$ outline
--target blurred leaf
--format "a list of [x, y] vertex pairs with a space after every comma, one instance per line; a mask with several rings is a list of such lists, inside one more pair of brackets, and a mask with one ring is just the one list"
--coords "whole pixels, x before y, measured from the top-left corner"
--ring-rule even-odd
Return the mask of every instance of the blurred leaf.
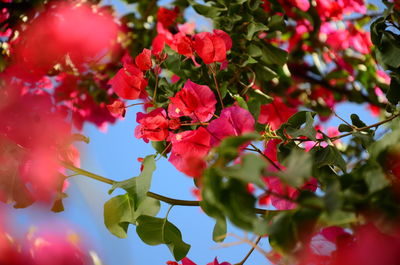
[[282, 162], [286, 169], [281, 172], [277, 172], [277, 175], [285, 182], [291, 186], [299, 188], [311, 177], [312, 168], [313, 164], [313, 158], [310, 153], [303, 150], [294, 149], [287, 158]]
[[286, 123], [282, 124], [278, 131], [281, 135], [285, 132], [294, 138], [296, 138], [300, 136], [305, 136], [312, 140], [316, 141], [316, 131], [313, 124], [314, 123], [314, 119], [313, 119], [316, 113], [307, 111], [300, 111], [290, 117]]
[[390, 184], [383, 171], [379, 166], [373, 166], [369, 165], [369, 166], [365, 168], [364, 175], [365, 180], [368, 186], [369, 192], [372, 193], [383, 189], [389, 185]]
[[255, 22], [250, 22], [247, 29], [247, 33], [246, 38], [247, 40], [251, 40], [253, 38], [254, 34], [260, 31], [264, 31], [268, 30], [268, 27], [265, 25], [261, 23]]
[[238, 156], [239, 152], [239, 147], [244, 144], [248, 142], [250, 142], [254, 140], [260, 139], [260, 135], [256, 133], [249, 133], [239, 136], [233, 136], [227, 137], [221, 141], [220, 145], [216, 148], [216, 152], [218, 153], [219, 157], [228, 161], [230, 161], [234, 159]]
[[318, 148], [315, 154], [315, 158], [316, 158], [315, 162], [317, 167], [322, 167], [327, 165], [332, 166], [336, 166], [340, 168], [343, 172], [346, 172], [346, 167], [347, 165], [342, 156], [335, 146], [330, 145], [325, 148]]
[[[400, 82], [396, 75], [391, 78], [391, 80], [389, 90], [387, 91], [386, 96], [390, 103], [397, 105], [397, 104], [400, 100]], [[399, 55], [400, 57], [400, 53], [399, 51]]]
[[246, 154], [241, 157], [241, 164], [236, 164], [232, 166], [223, 168], [218, 168], [220, 174], [226, 177], [230, 177], [238, 179], [248, 183], [253, 183], [261, 188], [265, 188], [265, 184], [261, 177], [266, 166], [266, 162], [261, 156], [254, 154]]
[[288, 53], [284, 50], [273, 45], [268, 43], [265, 43], [262, 48], [263, 52], [262, 57], [262, 61], [269, 65], [274, 65], [283, 66], [287, 61], [288, 57]]
[[282, 253], [288, 253], [293, 249], [296, 244], [297, 240], [297, 232], [293, 222], [293, 212], [282, 212], [277, 215], [272, 219], [272, 223], [268, 230], [269, 242], [272, 248], [281, 252]]

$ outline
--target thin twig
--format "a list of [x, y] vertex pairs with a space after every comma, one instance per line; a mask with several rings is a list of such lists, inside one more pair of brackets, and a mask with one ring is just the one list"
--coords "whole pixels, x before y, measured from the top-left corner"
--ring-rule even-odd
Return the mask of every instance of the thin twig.
[[352, 125], [341, 117], [333, 110], [332, 109], [333, 114], [342, 121], [346, 124], [352, 128], [356, 127]]
[[257, 152], [262, 155], [265, 159], [267, 159], [270, 164], [274, 166], [277, 170], [282, 171], [282, 169], [272, 160], [267, 156], [257, 147], [253, 144], [249, 144], [255, 149], [253, 150], [249, 149], [249, 150]]
[[[155, 78], [155, 86], [153, 96], [153, 104], [157, 103], [156, 102], [157, 90], [158, 86], [159, 78], [158, 74], [155, 72], [156, 70], [154, 70]], [[154, 68], [156, 69], [158, 67]]]
[[[253, 247], [255, 250], [259, 251], [262, 255], [266, 256], [269, 254], [266, 251], [261, 248], [256, 244], [247, 238], [243, 238], [237, 235], [232, 233], [229, 233], [225, 235], [225, 238], [229, 236], [233, 237], [239, 240], [239, 242], [244, 243], [246, 243]], [[227, 244], [223, 243], [219, 245], [222, 246], [230, 246]]]
[[243, 260], [238, 263], [234, 264], [237, 265], [243, 265], [247, 260], [255, 249], [255, 245], [256, 247], [257, 245], [260, 241], [262, 237], [260, 236], [258, 236], [254, 243], [252, 244], [254, 244], [247, 254], [243, 259]]
[[216, 70], [211, 66], [209, 66], [209, 68], [212, 74], [215, 86], [219, 99], [219, 100], [221, 104], [222, 109], [224, 109], [224, 105], [222, 100], [222, 96], [220, 92], [219, 86], [216, 78]]

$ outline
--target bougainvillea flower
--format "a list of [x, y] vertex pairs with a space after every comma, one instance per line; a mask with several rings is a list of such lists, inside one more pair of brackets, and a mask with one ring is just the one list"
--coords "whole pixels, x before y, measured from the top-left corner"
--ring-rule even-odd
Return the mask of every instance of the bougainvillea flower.
[[208, 263], [207, 265], [232, 265], [230, 263], [226, 262], [219, 263], [217, 258], [215, 258], [213, 262]]
[[206, 64], [210, 64], [214, 62], [224, 62], [226, 59], [226, 52], [232, 47], [232, 42], [228, 34], [220, 30], [214, 31], [214, 33], [204, 32], [194, 35], [194, 43], [193, 45], [196, 52], [204, 62]]
[[277, 155], [277, 147], [279, 143], [281, 143], [282, 140], [280, 139], [272, 139], [271, 141], [270, 139], [266, 145], [265, 149], [263, 153], [270, 159], [275, 162], [279, 161], [278, 160]]
[[137, 113], [137, 117], [136, 121], [140, 124], [135, 128], [135, 137], [139, 139], [143, 138], [146, 143], [150, 140], [155, 141], [161, 141], [166, 139], [168, 135], [168, 130], [169, 124], [167, 119], [165, 110], [162, 108], [157, 108], [146, 114], [139, 112]]
[[384, 233], [371, 223], [354, 227], [353, 235], [338, 227], [330, 227], [326, 228], [311, 238], [309, 245], [305, 249], [301, 256], [298, 264], [302, 265], [315, 264], [346, 265], [361, 264], [372, 265], [376, 264], [397, 265], [400, 257], [399, 251], [400, 245], [400, 238], [398, 232], [394, 231], [391, 233]]
[[126, 107], [124, 102], [119, 100], [115, 100], [112, 104], [108, 105], [107, 104], [107, 109], [113, 114], [115, 115], [124, 117], [126, 112]]
[[326, 39], [326, 43], [330, 46], [336, 51], [342, 51], [350, 48], [362, 54], [369, 54], [372, 44], [369, 33], [360, 29], [357, 29], [352, 23], [347, 23], [347, 29], [337, 29], [331, 24], [326, 22], [322, 24], [321, 29], [320, 35], [321, 39]]
[[180, 171], [184, 173], [189, 176], [196, 177], [200, 176], [206, 165], [205, 161], [203, 159], [208, 153], [211, 147], [210, 142], [211, 137], [207, 130], [203, 127], [199, 127], [198, 129], [191, 131], [185, 131], [171, 136], [171, 140], [172, 144], [171, 154], [168, 160]]
[[226, 108], [222, 110], [220, 117], [210, 122], [208, 126], [208, 131], [212, 134], [211, 142], [213, 146], [219, 143], [223, 139], [228, 136], [237, 136], [245, 133], [254, 131], [255, 121], [253, 117], [250, 112], [240, 107], [236, 106], [232, 106]]
[[188, 116], [196, 121], [205, 122], [209, 121], [213, 115], [215, 111], [215, 106], [217, 102], [214, 94], [208, 86], [204, 85], [200, 85], [193, 82], [189, 79], [185, 84], [182, 90], [178, 91], [175, 96], [170, 98], [171, 102], [168, 108], [168, 113], [169, 117], [176, 118], [184, 116]]
[[333, 20], [341, 19], [343, 15], [343, 9], [340, 4], [339, 1], [323, 0], [316, 0], [316, 9], [318, 13], [323, 20], [330, 19], [335, 19]]
[[167, 261], [167, 263], [165, 264], [170, 265], [196, 265], [196, 263], [195, 263], [188, 258], [186, 257], [182, 259], [181, 262], [183, 263], [179, 264], [177, 262], [173, 261]]
[[175, 34], [173, 38], [173, 45], [171, 48], [180, 54], [190, 58], [193, 57], [193, 53], [194, 53], [192, 40], [187, 36], [185, 34], [178, 32], [180, 33]]
[[157, 12], [157, 21], [162, 24], [163, 24], [164, 27], [167, 28], [173, 24], [174, 24], [179, 14], [179, 9], [180, 8], [176, 7], [172, 10], [162, 7], [160, 7]]
[[[288, 2], [293, 6], [297, 7], [298, 8], [303, 11], [306, 11], [310, 8], [310, 4], [309, 0], [285, 0]], [[282, 2], [282, 1], [283, 0], [279, 1]]]
[[157, 56], [163, 51], [165, 45], [166, 39], [165, 41], [165, 36], [161, 34], [159, 34], [153, 39], [152, 44], [152, 53]]
[[146, 71], [150, 69], [151, 69], [152, 65], [151, 56], [151, 50], [145, 48], [140, 54], [136, 56], [135, 61], [136, 66], [142, 71]]
[[266, 105], [261, 106], [260, 116], [259, 114], [258, 122], [262, 124], [268, 124], [270, 125], [272, 130], [276, 130], [277, 129], [284, 123], [294, 114], [296, 113], [296, 109], [294, 108], [289, 107], [285, 104], [283, 102], [281, 98], [277, 97], [275, 97], [273, 102]]
[[215, 35], [223, 39], [225, 44], [226, 49], [227, 51], [231, 49], [232, 47], [232, 40], [230, 36], [225, 32], [221, 30], [217, 29], [214, 29], [213, 32]]
[[2, 166], [0, 170], [0, 200], [10, 203], [15, 202], [18, 207], [25, 207], [35, 200], [49, 202], [55, 194], [60, 180], [58, 158], [58, 150], [60, 146], [65, 146], [70, 139], [70, 125], [64, 120], [64, 116], [57, 112], [53, 107], [50, 96], [46, 93], [35, 95], [28, 94], [21, 96], [17, 95], [11, 96], [12, 93], [19, 88], [13, 87], [12, 92], [4, 94], [0, 100], [2, 106], [0, 109], [0, 161]]
[[118, 96], [124, 99], [129, 99], [133, 100], [143, 96], [143, 95], [147, 95], [145, 89], [147, 85], [147, 81], [144, 77], [144, 73], [133, 65], [127, 64], [125, 63], [123, 68], [119, 70], [115, 76], [108, 82], [112, 87]]

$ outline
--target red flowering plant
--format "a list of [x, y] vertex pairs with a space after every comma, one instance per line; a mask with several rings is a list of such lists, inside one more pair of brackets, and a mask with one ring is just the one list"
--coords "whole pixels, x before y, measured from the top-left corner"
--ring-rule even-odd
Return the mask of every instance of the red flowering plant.
[[[159, 216], [160, 203], [199, 207], [216, 222], [212, 235], [213, 241], [222, 242], [228, 235], [227, 222], [256, 236], [249, 252], [238, 264], [244, 264], [255, 248], [276, 264], [397, 264], [399, 205], [399, 152], [400, 128], [398, 123], [400, 94], [400, 12], [397, 2], [384, 0], [387, 9], [381, 14], [373, 4], [360, 0], [262, 0], [251, 1], [233, 0], [206, 1], [201, 4], [193, 0], [175, 1], [172, 7], [157, 7], [157, 1], [138, 0], [137, 13], [125, 14], [117, 23], [109, 9], [86, 1], [47, 2], [0, 1], [2, 42], [1, 46], [0, 151], [0, 200], [18, 207], [26, 207], [35, 201], [54, 202], [53, 210], [60, 211], [66, 191], [63, 184], [68, 173], [86, 176], [111, 185], [110, 193], [119, 188], [122, 194], [113, 196], [104, 205], [104, 224], [117, 237], [127, 237], [128, 227], [133, 226], [144, 243], [151, 245], [167, 245], [174, 259], [166, 264], [196, 264], [188, 258], [190, 247], [177, 227], [165, 216]], [[124, 116], [131, 105], [143, 105], [143, 111], [137, 113], [134, 136], [152, 144], [156, 152], [141, 159], [142, 167], [138, 176], [122, 181], [114, 181], [79, 168], [76, 150], [71, 145], [72, 141], [88, 139], [71, 131], [79, 131], [86, 122], [92, 122], [100, 128]], [[150, 192], [157, 159], [166, 158], [176, 169], [194, 180], [199, 200], [185, 201]], [[356, 114], [340, 118], [335, 111], [339, 103], [365, 104], [380, 121], [369, 126]], [[213, 29], [198, 31], [183, 17], [188, 6], [213, 22]], [[272, 249], [267, 251], [257, 244], [267, 239]], [[231, 264], [214, 260], [211, 264]], [[333, 128], [327, 122], [341, 123]], [[376, 131], [385, 125], [386, 131]]]

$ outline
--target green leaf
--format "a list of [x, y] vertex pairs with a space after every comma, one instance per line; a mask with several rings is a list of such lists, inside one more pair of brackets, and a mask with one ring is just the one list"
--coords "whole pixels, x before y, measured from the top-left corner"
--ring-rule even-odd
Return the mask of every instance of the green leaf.
[[226, 236], [227, 232], [227, 224], [225, 216], [224, 218], [220, 218], [216, 219], [216, 223], [213, 230], [213, 240], [216, 242], [223, 242]]
[[277, 65], [282, 67], [287, 61], [288, 57], [288, 53], [284, 50], [273, 45], [268, 43], [265, 43], [262, 48], [263, 50], [262, 61], [269, 65]]
[[262, 52], [261, 48], [260, 48], [255, 44], [250, 44], [248, 48], [248, 54], [252, 57], [260, 57], [262, 56]]
[[151, 141], [152, 147], [156, 150], [158, 154], [162, 154], [162, 156], [167, 157], [166, 153], [168, 152], [165, 151], [167, 147], [167, 145], [166, 141]]
[[[400, 101], [400, 82], [398, 78], [396, 77], [392, 77], [391, 80], [389, 89], [386, 94], [387, 98], [389, 102], [395, 105]], [[399, 55], [400, 57], [400, 52]]]
[[238, 179], [248, 183], [253, 183], [262, 188], [266, 187], [264, 181], [262, 181], [261, 177], [266, 166], [266, 162], [263, 158], [258, 155], [254, 154], [247, 154], [241, 157], [241, 163], [229, 167], [223, 168], [218, 169], [220, 174], [226, 177], [230, 177]]
[[233, 97], [237, 102], [240, 107], [244, 109], [249, 110], [248, 106], [245, 100], [239, 95], [233, 95]]
[[338, 128], [339, 132], [349, 132], [353, 131], [353, 128], [350, 126], [346, 124], [340, 124]]
[[293, 187], [301, 187], [311, 176], [313, 162], [312, 155], [308, 152], [302, 150], [294, 149], [290, 154], [283, 162], [283, 165], [287, 168], [281, 172], [277, 172], [277, 174], [282, 180], [288, 184]]
[[248, 192], [246, 183], [233, 178], [230, 178], [225, 181], [221, 175], [219, 175], [219, 171], [215, 167], [211, 167], [204, 172], [202, 182], [203, 186], [202, 191], [202, 208], [205, 209], [205, 212], [216, 219], [226, 216], [233, 224], [245, 230], [252, 231], [254, 224], [258, 217], [257, 216], [254, 209], [256, 200], [252, 194]]
[[256, 72], [257, 80], [262, 80], [266, 82], [269, 81], [278, 76], [278, 75], [275, 71], [268, 67], [260, 64], [255, 64], [254, 68], [255, 74]]
[[223, 242], [226, 236], [227, 231], [227, 227], [226, 218], [219, 208], [215, 207], [211, 204], [203, 200], [200, 202], [200, 206], [205, 213], [209, 216], [215, 219], [216, 221], [213, 231], [213, 235], [212, 237], [215, 242]]
[[364, 131], [356, 131], [358, 132], [353, 132], [352, 135], [354, 137], [354, 141], [360, 144], [365, 148], [368, 148], [370, 144], [371, 144], [374, 142], [373, 135], [375, 134], [371, 133], [368, 133]]
[[210, 6], [198, 4], [195, 0], [188, 0], [188, 1], [196, 12], [201, 15], [211, 18], [217, 18], [221, 13], [223, 11], [227, 10], [227, 8], [219, 8], [215, 6]]
[[267, 25], [270, 31], [284, 30], [286, 25], [285, 24], [284, 16], [278, 15], [273, 15], [270, 19]]
[[381, 17], [379, 18], [371, 24], [371, 31], [370, 29], [372, 43], [377, 46], [380, 46], [381, 44], [381, 40], [383, 35], [383, 31], [387, 28], [384, 17]]
[[307, 111], [300, 111], [295, 114], [289, 118], [287, 122], [282, 125], [281, 126], [278, 130], [278, 133], [283, 134], [285, 132], [294, 138], [296, 138], [300, 136], [305, 136], [312, 140], [316, 141], [316, 131], [313, 125], [315, 113]]
[[138, 224], [136, 228], [137, 233], [143, 242], [149, 245], [153, 245], [166, 244], [176, 260], [178, 261], [185, 257], [190, 249], [190, 245], [186, 244], [182, 239], [181, 233], [179, 229], [165, 218], [164, 219], [145, 215], [141, 215], [137, 220]]
[[315, 162], [317, 167], [319, 168], [327, 165], [332, 166], [336, 166], [340, 168], [343, 172], [346, 172], [346, 163], [337, 148], [334, 146], [329, 145], [325, 148], [320, 148], [315, 150], [317, 150], [315, 154]]
[[378, 48], [376, 52], [377, 58], [380, 63], [387, 66], [394, 68], [399, 68], [400, 66], [400, 44], [392, 32], [387, 31], [383, 31], [383, 33], [381, 41], [379, 45], [377, 45]]
[[139, 176], [128, 179], [120, 182], [116, 182], [109, 191], [110, 195], [116, 188], [120, 188], [124, 189], [132, 196], [134, 201], [136, 202], [135, 206], [139, 206], [141, 201], [146, 197], [146, 195], [150, 188], [153, 173], [156, 168], [154, 157], [155, 159], [155, 155], [149, 155], [144, 158], [143, 165], [143, 169]]
[[142, 201], [138, 207], [135, 207], [136, 203], [133, 198], [130, 194], [126, 193], [127, 194], [116, 196], [107, 201], [104, 205], [104, 221], [105, 225], [110, 232], [116, 236], [122, 238], [126, 238], [127, 234], [128, 224], [135, 224], [138, 217], [144, 215], [155, 216], [159, 211], [160, 207], [160, 203], [159, 201], [149, 197], [147, 197]]
[[359, 128], [366, 127], [367, 125], [362, 121], [361, 120], [357, 114], [351, 114], [351, 116], [350, 117], [353, 125]]
[[330, 214], [326, 213], [328, 212], [323, 212], [319, 220], [324, 226], [342, 226], [348, 224], [355, 223], [358, 219], [355, 213], [341, 210], [337, 210]]
[[297, 240], [297, 231], [292, 219], [293, 217], [293, 212], [282, 212], [275, 216], [268, 230], [269, 242], [272, 248], [281, 252], [282, 253], [287, 253], [291, 251], [295, 247]]
[[261, 23], [255, 22], [250, 22], [247, 29], [247, 33], [246, 38], [247, 40], [251, 40], [256, 32], [263, 31], [269, 30], [267, 29], [269, 28], [265, 25]]

